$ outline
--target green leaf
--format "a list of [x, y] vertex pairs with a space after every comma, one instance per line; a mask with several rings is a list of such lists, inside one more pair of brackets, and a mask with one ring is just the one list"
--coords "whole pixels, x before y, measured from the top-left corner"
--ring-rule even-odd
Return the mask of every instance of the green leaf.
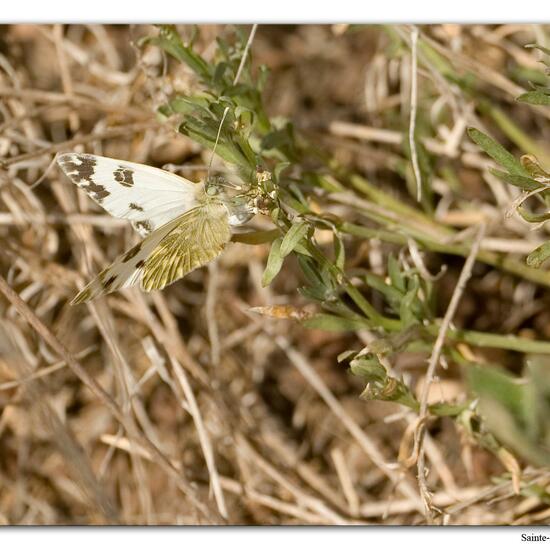
[[524, 93], [517, 97], [517, 101], [534, 105], [544, 105], [546, 106], [550, 105], [550, 95], [540, 90], [535, 90]]
[[531, 267], [538, 268], [550, 257], [550, 240], [537, 247], [533, 252], [531, 252], [526, 259], [526, 263]]
[[388, 377], [385, 367], [380, 362], [376, 356], [368, 355], [362, 355], [350, 361], [350, 369], [352, 374], [365, 378], [369, 382], [374, 383], [372, 382], [384, 383], [388, 378]]
[[282, 161], [282, 162], [277, 163], [274, 169], [273, 174], [273, 178], [276, 183], [279, 183], [282, 173], [285, 170], [291, 166], [291, 163], [286, 161]]
[[294, 162], [298, 161], [299, 156], [295, 141], [294, 130], [291, 123], [286, 123], [282, 128], [274, 130], [264, 136], [261, 143], [262, 149], [275, 149], [281, 152], [284, 156], [286, 160]]
[[286, 187], [288, 191], [301, 206], [302, 210], [309, 211], [309, 206], [308, 199], [304, 195], [297, 182], [293, 181], [289, 181], [288, 185]]
[[214, 74], [212, 80], [213, 84], [218, 86], [223, 87], [225, 83], [225, 73], [231, 69], [230, 65], [225, 62], [221, 62], [215, 67]]
[[367, 382], [367, 386], [361, 395], [362, 399], [387, 401], [399, 403], [416, 411], [419, 409], [419, 404], [411, 391], [402, 381], [388, 375], [386, 369], [380, 362], [377, 357], [372, 355], [368, 356], [362, 355], [350, 361], [350, 369], [353, 374], [362, 378]]
[[333, 292], [333, 288], [329, 279], [318, 267], [315, 261], [304, 255], [298, 255], [298, 263], [309, 286], [299, 289], [299, 292], [303, 295], [313, 300], [323, 302], [328, 299]]
[[283, 239], [280, 248], [280, 255], [284, 258], [294, 250], [300, 241], [304, 238], [307, 233], [309, 229], [309, 224], [303, 221], [293, 224], [292, 226], [286, 234]]
[[268, 258], [266, 267], [262, 276], [262, 286], [264, 287], [269, 285], [277, 275], [282, 267], [284, 259], [280, 252], [282, 240], [281, 238], [278, 238], [273, 241]]
[[304, 245], [304, 242], [298, 242], [294, 248], [294, 252], [300, 255], [303, 255], [311, 258], [313, 257], [309, 250], [308, 250], [307, 246]]
[[294, 194], [290, 192], [288, 188], [279, 188], [278, 196], [288, 207], [294, 210], [301, 215], [310, 213], [309, 207], [302, 202], [296, 198]]
[[390, 278], [392, 286], [399, 290], [402, 294], [406, 292], [406, 287], [405, 280], [400, 270], [399, 263], [395, 257], [391, 252], [388, 258], [388, 274]]
[[162, 25], [158, 36], [154, 37], [147, 37], [139, 43], [151, 43], [160, 47], [179, 61], [186, 64], [198, 75], [203, 79], [206, 80], [210, 77], [209, 66], [207, 62], [190, 47], [186, 47], [183, 43], [174, 25]]
[[303, 257], [298, 257], [298, 262], [301, 268], [302, 272], [309, 284], [314, 285], [323, 284], [323, 280], [316, 267], [315, 263], [311, 259]]
[[494, 169], [490, 169], [490, 173], [499, 179], [511, 185], [518, 187], [527, 191], [533, 191], [542, 187], [540, 183], [536, 181], [529, 177], [517, 175], [510, 174]]
[[253, 129], [255, 122], [255, 115], [254, 111], [248, 108], [241, 106], [237, 106], [235, 109], [235, 117], [237, 120], [239, 128], [242, 134], [248, 138]]
[[383, 295], [394, 311], [398, 311], [405, 294], [393, 285], [387, 285], [381, 277], [373, 273], [365, 273], [365, 279], [368, 286], [377, 290]]
[[433, 404], [428, 407], [430, 413], [436, 416], [442, 417], [446, 416], [453, 417], [457, 416], [469, 408], [470, 402], [456, 404], [452, 403], [442, 402]]
[[529, 175], [518, 160], [501, 145], [497, 142], [476, 128], [471, 127], [467, 130], [470, 138], [496, 162], [508, 170], [509, 174], [524, 176], [528, 177]]
[[[548, 416], [547, 403], [548, 395], [542, 382], [548, 378], [548, 366], [543, 363], [537, 368], [527, 370], [521, 379], [511, 375], [501, 368], [491, 367], [487, 365], [472, 365], [468, 370], [468, 380], [471, 388], [479, 398], [479, 408], [484, 422], [492, 434], [507, 446], [535, 465], [548, 465], [550, 461], [547, 442], [548, 428], [547, 420]], [[535, 379], [537, 369], [540, 380]]]
[[412, 307], [417, 303], [417, 293], [420, 285], [417, 277], [414, 277], [410, 282], [411, 287], [401, 301], [399, 311], [401, 320], [405, 328], [415, 325], [418, 321], [415, 315], [417, 308]]
[[524, 384], [518, 384], [518, 379], [507, 373], [504, 369], [497, 367], [490, 367], [486, 365], [474, 365], [470, 366], [467, 372], [468, 381], [473, 391], [480, 396], [489, 397], [498, 401], [504, 405], [517, 419], [522, 420], [524, 416], [524, 406], [523, 402], [524, 394]]
[[541, 223], [550, 219], [550, 212], [538, 214], [536, 214], [522, 207], [518, 207], [517, 211], [521, 216], [524, 220], [530, 223]]
[[274, 229], [272, 230], [266, 230], [254, 231], [243, 233], [234, 233], [231, 240], [234, 242], [238, 242], [251, 245], [257, 245], [266, 243], [271, 242], [275, 239], [280, 235], [280, 229]]
[[342, 238], [337, 232], [333, 232], [333, 242], [335, 259], [334, 262], [337, 268], [343, 272], [345, 267], [345, 247]]
[[[240, 169], [255, 168], [255, 160], [253, 152], [251, 152], [248, 143], [236, 133], [231, 131], [229, 124], [230, 115], [228, 113], [219, 137], [216, 153], [228, 163], [237, 165]], [[202, 145], [212, 150], [215, 145], [219, 127], [219, 122], [213, 119], [199, 119], [188, 115], [179, 128], [179, 132], [188, 136]]]
[[205, 95], [195, 95], [193, 96], [176, 96], [170, 100], [168, 104], [162, 107], [170, 109], [173, 113], [186, 114], [196, 114], [200, 112], [203, 116], [213, 116], [213, 113], [209, 109], [212, 99], [212, 98]]

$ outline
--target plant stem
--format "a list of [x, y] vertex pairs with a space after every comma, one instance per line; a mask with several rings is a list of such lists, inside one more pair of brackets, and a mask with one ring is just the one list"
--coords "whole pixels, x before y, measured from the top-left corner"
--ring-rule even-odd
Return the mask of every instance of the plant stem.
[[350, 283], [346, 283], [344, 287], [347, 293], [354, 302], [361, 310], [365, 315], [377, 325], [389, 331], [394, 331], [402, 329], [402, 324], [399, 320], [390, 318], [383, 316], [368, 302], [360, 291]]
[[[550, 275], [547, 271], [531, 268], [522, 262], [491, 251], [481, 250], [477, 256], [477, 260], [489, 265], [499, 268], [522, 278], [550, 288]], [[340, 227], [340, 231], [352, 235], [367, 238], [375, 238], [395, 244], [406, 245], [408, 240], [405, 235], [384, 230], [369, 228], [360, 225], [344, 222]], [[470, 249], [471, 242], [460, 244], [438, 242], [409, 230], [412, 236], [427, 249], [433, 252], [445, 253], [466, 258]], [[408, 229], [404, 224], [402, 228], [406, 232]]]
[[[525, 353], [544, 354], [550, 354], [550, 342], [537, 340], [531, 340], [510, 335], [504, 335], [467, 330], [455, 329], [450, 329], [447, 333], [447, 338], [454, 341], [462, 342], [481, 347], [486, 347], [504, 349]], [[436, 325], [432, 325], [427, 328], [430, 333], [437, 334], [439, 327]]]
[[429, 226], [440, 234], [447, 234], [452, 235], [454, 232], [450, 229], [435, 222], [429, 217], [422, 212], [415, 208], [406, 204], [377, 187], [361, 176], [355, 175], [349, 176], [349, 182], [353, 188], [359, 191], [369, 198], [375, 203], [380, 205], [409, 220], [413, 220]]

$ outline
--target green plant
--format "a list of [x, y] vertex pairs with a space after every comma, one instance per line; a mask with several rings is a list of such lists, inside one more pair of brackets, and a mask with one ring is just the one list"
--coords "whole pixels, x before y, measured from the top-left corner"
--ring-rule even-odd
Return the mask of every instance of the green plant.
[[[263, 278], [264, 286], [273, 283], [288, 257], [295, 256], [304, 280], [299, 293], [317, 306], [316, 312], [303, 313], [290, 305], [276, 315], [296, 319], [307, 327], [331, 331], [369, 330], [376, 338], [364, 350], [349, 350], [339, 356], [339, 361], [349, 365], [351, 373], [365, 380], [364, 398], [396, 402], [418, 412], [420, 403], [410, 386], [387, 366], [404, 350], [430, 352], [442, 325], [437, 315], [437, 284], [421, 267], [390, 251], [383, 276], [348, 262], [348, 250], [369, 239], [383, 242], [396, 252], [414, 243], [423, 251], [467, 258], [474, 239], [456, 241], [457, 232], [434, 219], [430, 181], [437, 162], [423, 147], [421, 136], [429, 136], [430, 126], [421, 122], [416, 137], [426, 194], [420, 207], [393, 195], [336, 161], [330, 154], [308, 142], [288, 120], [268, 119], [261, 98], [268, 72], [263, 66], [255, 76], [249, 56], [237, 84], [236, 80], [246, 41], [239, 31], [233, 44], [220, 40], [214, 61], [208, 62], [193, 49], [193, 43], [184, 44], [175, 27], [162, 26], [156, 36], [145, 39], [144, 43], [157, 45], [178, 62], [186, 64], [196, 75], [201, 90], [191, 95], [176, 95], [158, 110], [162, 117], [179, 116], [178, 131], [219, 155], [247, 186], [256, 186], [263, 200], [262, 211], [272, 219], [273, 230], [236, 235], [234, 239], [251, 245], [270, 242], [271, 246]], [[516, 336], [450, 328], [446, 332], [443, 354], [470, 372], [471, 388], [481, 397], [482, 411], [486, 412], [487, 390], [492, 384], [488, 377], [499, 378], [488, 365], [474, 362], [461, 351], [460, 344], [504, 349], [531, 354], [550, 354], [550, 343]], [[536, 192], [536, 198], [548, 207], [547, 175], [531, 156], [518, 160], [495, 141], [476, 129], [469, 129], [469, 136], [506, 171], [492, 170], [495, 176], [528, 192]], [[476, 260], [550, 288], [550, 276], [537, 268], [550, 253], [549, 244], [531, 254], [526, 264], [504, 254], [480, 250]], [[460, 403], [444, 402], [428, 407], [431, 415], [453, 417], [484, 445], [498, 453], [501, 447], [487, 431], [471, 398]], [[420, 40], [421, 55], [447, 79], [474, 96], [475, 79], [465, 76], [458, 77], [449, 63], [427, 41]], [[523, 137], [503, 115], [481, 99], [479, 107], [521, 142]], [[406, 181], [410, 177], [409, 152], [406, 147], [396, 169]], [[530, 221], [545, 221], [550, 216], [520, 209], [521, 216]], [[353, 219], [338, 217], [330, 207], [344, 204], [353, 214]], [[319, 230], [331, 232], [332, 245], [321, 244], [317, 237]], [[504, 443], [510, 443], [490, 417], [487, 424]], [[496, 400], [506, 399], [513, 384], [503, 382], [506, 392]], [[543, 461], [530, 447], [523, 455]], [[548, 91], [538, 88], [536, 102]], [[522, 96], [521, 101], [535, 100], [533, 94]], [[390, 32], [400, 48], [405, 44]]]
[[[527, 103], [533, 105], [537, 105], [550, 106], [550, 86], [545, 86], [532, 82], [531, 85], [534, 89], [531, 91], [526, 92], [520, 95], [517, 99], [518, 101]], [[537, 49], [547, 56], [550, 56], [550, 49], [534, 44], [526, 46], [528, 47]], [[543, 59], [542, 61], [546, 66], [546, 74], [550, 76], [550, 66], [547, 60]]]

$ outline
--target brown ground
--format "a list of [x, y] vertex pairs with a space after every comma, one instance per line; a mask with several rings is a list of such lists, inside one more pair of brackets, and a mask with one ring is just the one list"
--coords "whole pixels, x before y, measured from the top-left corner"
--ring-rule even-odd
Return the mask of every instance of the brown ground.
[[[352, 523], [417, 524], [426, 522], [414, 470], [398, 463], [407, 456], [415, 414], [406, 415], [398, 405], [360, 400], [364, 384], [335, 362], [339, 352], [362, 346], [362, 335], [306, 330], [290, 321], [265, 319], [248, 311], [253, 306], [306, 303], [297, 294], [301, 274], [292, 260], [268, 289], [260, 284], [268, 248], [233, 244], [214, 266], [198, 270], [165, 291], [146, 296], [137, 291], [118, 293], [88, 306], [68, 306], [77, 288], [137, 239], [128, 224], [105, 215], [71, 185], [51, 163], [56, 151], [80, 150], [156, 165], [201, 165], [209, 160], [199, 147], [155, 119], [154, 110], [172, 90], [194, 86], [188, 75], [163, 70], [163, 59], [153, 48], [138, 60], [130, 41], [155, 30], [151, 27], [101, 26], [13, 26], [0, 28], [0, 158], [7, 161], [0, 174], [0, 273], [30, 308], [25, 320], [3, 296], [0, 301], [3, 334], [0, 349], [0, 524], [347, 524]], [[344, 137], [332, 125], [338, 120], [383, 128], [404, 109], [400, 83], [407, 59], [390, 59], [387, 35], [378, 27], [274, 26], [260, 28], [252, 47], [255, 64], [264, 63], [272, 70], [265, 96], [270, 116], [287, 116], [315, 142], [331, 148], [339, 160], [367, 174], [381, 173], [391, 160], [391, 145]], [[431, 423], [426, 447], [434, 505], [447, 510], [443, 520], [451, 524], [539, 523], [549, 517], [547, 507], [535, 498], [517, 497], [501, 462], [468, 439], [450, 419]], [[530, 305], [514, 303], [517, 279], [479, 266], [454, 320], [458, 325], [483, 330], [531, 334], [542, 340], [550, 335], [549, 298], [529, 283], [521, 283]], [[539, 38], [533, 26], [469, 27], [446, 25], [423, 29], [438, 42], [502, 74], [513, 61], [536, 67], [535, 54], [520, 47]], [[461, 170], [466, 200], [494, 210], [494, 193], [472, 167]], [[507, 103], [508, 111], [538, 143], [549, 143], [549, 122]], [[442, 313], [456, 282], [463, 260], [446, 256], [449, 272], [441, 291]], [[466, 392], [459, 371], [452, 371], [436, 389], [450, 399]], [[426, 356], [403, 355], [401, 370], [418, 382], [426, 367]], [[230, 27], [202, 26], [199, 48], [207, 57], [218, 34], [231, 35]], [[511, 368], [518, 354], [495, 354]], [[491, 81], [497, 99], [510, 92]], [[457, 228], [469, 225], [468, 219], [452, 219]], [[69, 363], [60, 342], [74, 355]], [[474, 156], [471, 143], [460, 152]]]

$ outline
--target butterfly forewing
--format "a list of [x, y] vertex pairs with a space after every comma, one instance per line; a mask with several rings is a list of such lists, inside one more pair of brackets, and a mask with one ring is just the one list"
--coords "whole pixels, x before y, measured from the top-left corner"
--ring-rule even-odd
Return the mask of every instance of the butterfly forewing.
[[130, 220], [135, 229], [143, 236], [166, 224], [197, 205], [202, 186], [163, 170], [148, 166], [94, 155], [69, 153], [60, 155], [57, 161], [64, 172], [74, 183], [87, 192], [91, 198], [113, 216]]

